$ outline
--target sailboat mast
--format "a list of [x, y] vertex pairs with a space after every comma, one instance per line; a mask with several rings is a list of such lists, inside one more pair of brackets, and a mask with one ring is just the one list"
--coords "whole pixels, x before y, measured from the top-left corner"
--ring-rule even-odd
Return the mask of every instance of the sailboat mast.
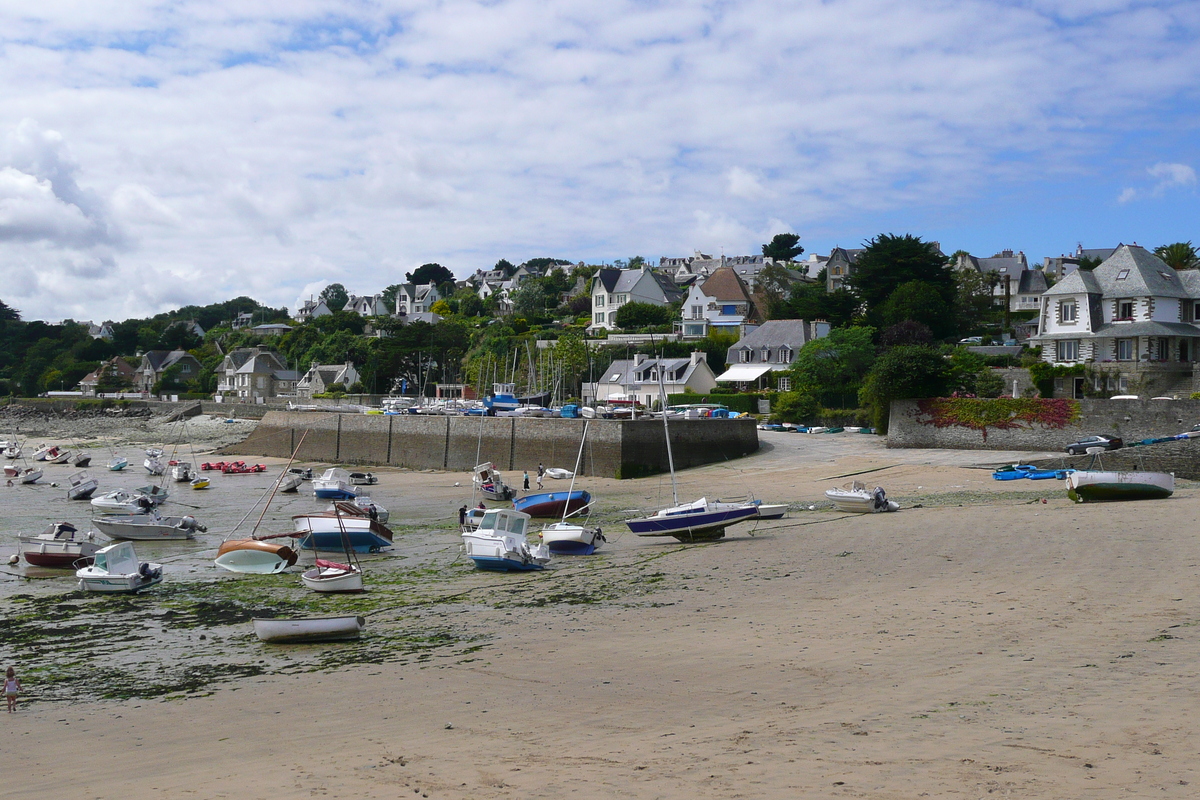
[[568, 510], [574, 487], [576, 478], [580, 469], [583, 452], [590, 420], [585, 419], [583, 432], [575, 466], [568, 492], [568, 499], [564, 506], [562, 521], [564, 524], [568, 514]]
[[667, 401], [663, 376], [663, 360], [660, 356], [657, 370], [659, 381], [661, 410], [663, 421], [667, 452], [672, 484], [674, 506], [679, 504], [674, 464], [667, 417]]

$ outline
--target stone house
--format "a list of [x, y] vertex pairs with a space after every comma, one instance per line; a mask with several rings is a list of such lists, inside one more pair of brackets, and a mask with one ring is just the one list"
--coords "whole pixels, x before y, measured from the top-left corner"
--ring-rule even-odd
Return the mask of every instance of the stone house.
[[833, 292], [844, 287], [849, 276], [853, 273], [854, 265], [864, 249], [850, 249], [835, 247], [825, 261], [824, 266], [826, 273], [826, 292]]
[[99, 392], [98, 387], [102, 377], [110, 376], [118, 382], [125, 384], [131, 391], [137, 383], [137, 370], [124, 359], [118, 356], [104, 362], [94, 371], [85, 376], [80, 382], [79, 389], [85, 396], [96, 396]]
[[314, 362], [309, 369], [299, 380], [296, 386], [296, 395], [303, 399], [309, 399], [315, 394], [325, 393], [330, 385], [340, 384], [347, 389], [353, 384], [359, 382], [360, 377], [352, 362], [347, 362], [341, 365], [320, 365]]
[[829, 334], [830, 324], [822, 320], [810, 322], [798, 320], [770, 320], [748, 332], [727, 351], [726, 371], [715, 378], [719, 382], [737, 384], [738, 388], [775, 388], [782, 392], [792, 390], [789, 374], [785, 374], [790, 368], [800, 350], [805, 344]]
[[1194, 377], [1200, 338], [1200, 270], [1174, 270], [1152, 253], [1136, 245], [1121, 245], [1093, 271], [1075, 270], [1041, 295], [1038, 334], [1030, 338], [1030, 345], [1041, 345], [1044, 362], [1062, 365], [1087, 365], [1087, 376], [1063, 379], [1056, 393], [1079, 397], [1086, 392], [1155, 395], [1189, 394], [1198, 388]]
[[218, 371], [218, 394], [243, 401], [252, 402], [260, 398], [264, 399], [294, 396], [299, 375], [297, 371], [288, 369], [282, 357], [274, 351], [266, 348], [253, 347], [236, 349], [227, 354]]
[[202, 370], [202, 365], [196, 358], [186, 351], [180, 350], [169, 351], [161, 350], [151, 350], [143, 354], [139, 365], [135, 371], [135, 385], [138, 390], [144, 392], [151, 392], [155, 384], [162, 379], [167, 370], [177, 366], [174, 372], [179, 382], [196, 379]]

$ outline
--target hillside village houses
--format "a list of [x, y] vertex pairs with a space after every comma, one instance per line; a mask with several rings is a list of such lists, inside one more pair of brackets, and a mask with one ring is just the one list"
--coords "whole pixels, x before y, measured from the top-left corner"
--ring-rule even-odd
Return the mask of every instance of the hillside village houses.
[[645, 263], [640, 268], [632, 269], [602, 268], [594, 276], [591, 289], [592, 305], [592, 321], [588, 328], [590, 332], [601, 328], [611, 330], [616, 328], [616, 314], [620, 307], [631, 302], [647, 303], [664, 306], [682, 299], [682, 292], [669, 276], [653, 270]]
[[757, 313], [746, 285], [732, 268], [725, 267], [717, 270], [703, 282], [697, 281], [690, 286], [681, 308], [682, 321], [678, 326], [684, 339], [704, 338], [710, 331], [739, 335], [743, 327], [748, 321], [757, 320]]
[[423, 313], [432, 311], [432, 306], [442, 298], [437, 287], [433, 284], [416, 285], [409, 283], [399, 285], [396, 293], [394, 314], [398, 316], [404, 316]]
[[122, 357], [118, 356], [104, 362], [94, 371], [85, 376], [79, 383], [79, 390], [86, 396], [95, 396], [99, 394], [99, 385], [106, 376], [109, 384], [127, 388], [132, 390], [136, 382], [136, 369]]
[[687, 358], [655, 358], [639, 353], [632, 358], [614, 361], [605, 372], [603, 377], [594, 382], [585, 382], [582, 387], [582, 399], [585, 404], [603, 403], [615, 400], [633, 400], [650, 408], [659, 401], [663, 390], [667, 395], [689, 391], [706, 394], [718, 386], [713, 373], [708, 365], [703, 352], [695, 351]]
[[1047, 289], [1048, 285], [1044, 271], [1029, 268], [1025, 254], [1020, 251], [1004, 250], [988, 258], [980, 258], [960, 252], [956, 260], [955, 269], [965, 272], [972, 271], [986, 276], [993, 282], [992, 293], [994, 302], [1002, 306], [1007, 291], [1009, 299], [1009, 310], [1014, 311], [1035, 310], [1039, 308], [1041, 294]]
[[326, 393], [331, 385], [338, 384], [347, 389], [360, 380], [359, 374], [352, 363], [348, 361], [340, 365], [320, 365], [314, 362], [309, 369], [299, 380], [296, 385], [296, 394], [299, 399], [311, 399], [314, 394]]
[[1110, 257], [1092, 271], [1075, 270], [1041, 295], [1039, 332], [1029, 343], [1042, 346], [1043, 361], [1064, 365], [1086, 364], [1091, 368], [1087, 377], [1057, 378], [1056, 394], [1081, 397], [1088, 381], [1094, 390], [1160, 395], [1191, 393], [1197, 389], [1195, 364], [1200, 346], [1200, 270], [1174, 270], [1152, 253], [1136, 245], [1119, 245]]

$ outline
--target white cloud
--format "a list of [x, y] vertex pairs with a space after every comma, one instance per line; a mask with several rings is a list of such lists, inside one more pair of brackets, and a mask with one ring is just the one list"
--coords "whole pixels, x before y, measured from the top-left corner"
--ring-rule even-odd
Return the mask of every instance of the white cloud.
[[1147, 173], [1158, 181], [1153, 189], [1156, 194], [1160, 194], [1168, 189], [1183, 187], [1196, 186], [1197, 178], [1195, 170], [1190, 166], [1178, 163], [1166, 163], [1160, 162], [1146, 169]]
[[[914, 208], [962, 208], [981, 196], [1055, 175], [1104, 172], [1103, 156], [1123, 136], [1120, 120], [1168, 130], [1200, 84], [1200, 20], [1193, 3], [1077, 0], [792, 3], [764, 0], [725, 4], [503, 0], [415, 0], [400, 5], [308, 0], [284, 4], [229, 3], [135, 4], [99, 0], [0, 11], [0, 270], [37, 269], [41, 278], [2, 280], [0, 296], [30, 316], [60, 317], [64, 305], [92, 304], [83, 317], [154, 313], [178, 298], [203, 304], [247, 293], [278, 307], [336, 280], [356, 292], [378, 291], [421, 263], [436, 260], [463, 274], [496, 261], [546, 255], [601, 260], [705, 251], [754, 252], [773, 233], [819, 227], [854, 242], [875, 234], [855, 221]], [[1164, 162], [1151, 187], [1132, 186], [1123, 200], [1196, 184], [1180, 156], [1164, 152], [1134, 163]], [[76, 280], [69, 295], [55, 280]]]
[[1117, 203], [1124, 204], [1130, 202], [1135, 199], [1138, 195], [1137, 191], [1131, 187], [1125, 187], [1117, 198]]

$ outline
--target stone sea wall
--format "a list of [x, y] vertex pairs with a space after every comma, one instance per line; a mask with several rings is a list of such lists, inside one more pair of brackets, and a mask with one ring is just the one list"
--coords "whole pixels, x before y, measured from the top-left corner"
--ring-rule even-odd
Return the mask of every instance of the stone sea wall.
[[[395, 415], [365, 415], [269, 411], [247, 439], [220, 452], [231, 455], [288, 457], [298, 446], [297, 459], [302, 461], [468, 471], [482, 461], [492, 461], [501, 470], [535, 469], [537, 464], [574, 468], [585, 421], [581, 419]], [[591, 420], [580, 471], [584, 475], [627, 478], [667, 471], [668, 465], [662, 421]], [[671, 443], [677, 469], [737, 458], [755, 452], [759, 445], [754, 419], [736, 420], [679, 420], [670, 423]]]

